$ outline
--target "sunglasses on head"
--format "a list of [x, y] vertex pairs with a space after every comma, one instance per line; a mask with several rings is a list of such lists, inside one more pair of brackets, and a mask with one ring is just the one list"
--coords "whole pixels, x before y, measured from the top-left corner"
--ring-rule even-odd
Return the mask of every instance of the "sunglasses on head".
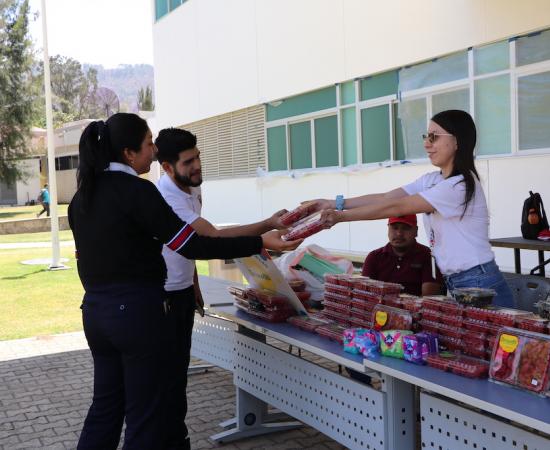
[[451, 134], [445, 133], [441, 133], [429, 132], [426, 134], [422, 134], [422, 138], [423, 140], [427, 140], [431, 143], [434, 143], [440, 135], [441, 136], [454, 136]]

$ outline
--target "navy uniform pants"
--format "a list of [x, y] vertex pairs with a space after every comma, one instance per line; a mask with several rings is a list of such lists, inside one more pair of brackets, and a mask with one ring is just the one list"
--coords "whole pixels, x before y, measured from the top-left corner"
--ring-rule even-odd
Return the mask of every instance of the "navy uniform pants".
[[167, 422], [170, 415], [168, 397], [173, 385], [173, 328], [164, 306], [165, 294], [162, 286], [139, 284], [87, 287], [82, 306], [84, 330], [93, 357], [94, 367], [94, 388], [93, 399], [78, 444], [78, 450], [114, 450], [118, 447], [124, 418], [127, 422], [123, 449], [161, 450], [167, 446]]
[[170, 307], [170, 314], [173, 328], [175, 348], [175, 352], [173, 356], [175, 381], [170, 399], [170, 419], [169, 442], [168, 449], [190, 450], [190, 442], [185, 421], [187, 410], [187, 399], [186, 395], [187, 379], [187, 373], [190, 361], [190, 356], [195, 309], [195, 295], [193, 286], [186, 289], [166, 292]]

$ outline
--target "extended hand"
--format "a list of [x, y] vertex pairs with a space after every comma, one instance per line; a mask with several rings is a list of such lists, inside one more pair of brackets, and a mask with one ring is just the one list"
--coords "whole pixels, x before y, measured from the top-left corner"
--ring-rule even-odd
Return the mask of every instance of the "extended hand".
[[281, 223], [280, 217], [288, 212], [286, 209], [282, 209], [273, 214], [268, 220], [269, 227], [270, 230], [273, 229], [281, 230], [286, 228], [287, 227]]
[[281, 236], [285, 234], [286, 230], [274, 230], [266, 233], [262, 234], [263, 246], [267, 249], [278, 251], [287, 251], [292, 250], [298, 247], [303, 241], [303, 239], [300, 239], [292, 241], [285, 241], [281, 239]]
[[309, 214], [313, 214], [313, 213], [327, 209], [335, 209], [334, 201], [326, 199], [315, 199], [310, 201], [301, 202], [301, 205], [308, 206], [308, 210]]
[[321, 216], [321, 220], [323, 223], [325, 228], [328, 229], [335, 225], [337, 223], [341, 221], [342, 221], [341, 214], [341, 212], [333, 209], [327, 209], [322, 211]]

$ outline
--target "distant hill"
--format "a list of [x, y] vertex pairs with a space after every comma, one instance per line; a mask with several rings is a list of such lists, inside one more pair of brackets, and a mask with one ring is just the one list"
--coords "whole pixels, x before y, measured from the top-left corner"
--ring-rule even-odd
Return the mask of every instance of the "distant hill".
[[140, 64], [132, 65], [124, 64], [112, 69], [106, 69], [101, 65], [95, 65], [83, 64], [83, 68], [85, 73], [89, 67], [95, 68], [98, 72], [98, 85], [112, 89], [118, 95], [120, 103], [120, 110], [124, 112], [137, 112], [137, 98], [139, 89], [149, 86], [154, 90], [154, 77], [153, 66], [146, 64]]

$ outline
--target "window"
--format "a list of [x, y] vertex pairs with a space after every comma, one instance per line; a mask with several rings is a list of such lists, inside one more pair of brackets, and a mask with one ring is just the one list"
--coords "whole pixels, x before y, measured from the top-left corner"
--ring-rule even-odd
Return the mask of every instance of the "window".
[[287, 170], [287, 157], [286, 134], [285, 126], [278, 126], [278, 127], [267, 128], [267, 142], [269, 151], [268, 154], [268, 166], [270, 171]]
[[338, 133], [337, 116], [333, 115], [314, 120], [315, 134], [315, 167], [324, 167], [339, 166], [338, 138]]
[[311, 126], [309, 121], [307, 122], [303, 122], [289, 125], [290, 147], [290, 169], [297, 169], [312, 168], [311, 139]]
[[343, 166], [352, 165], [357, 163], [357, 153], [356, 108], [352, 107], [350, 108], [346, 108], [341, 111], [342, 125]]
[[536, 33], [521, 37], [516, 42], [516, 65], [521, 66], [538, 62], [550, 60], [550, 30], [547, 31]]
[[362, 142], [362, 162], [367, 163], [378, 162], [391, 159], [390, 125], [389, 124], [389, 105], [383, 105], [364, 109], [361, 112]]
[[188, 0], [155, 0], [155, 14], [156, 20], [160, 20], [159, 19], [175, 9], [179, 6]]
[[268, 122], [280, 119], [283, 119], [306, 114], [336, 107], [336, 91], [334, 87], [329, 87], [324, 89], [282, 100], [271, 102], [266, 107], [266, 117]]
[[524, 76], [518, 78], [518, 111], [519, 151], [537, 149], [550, 149], [550, 71]]

